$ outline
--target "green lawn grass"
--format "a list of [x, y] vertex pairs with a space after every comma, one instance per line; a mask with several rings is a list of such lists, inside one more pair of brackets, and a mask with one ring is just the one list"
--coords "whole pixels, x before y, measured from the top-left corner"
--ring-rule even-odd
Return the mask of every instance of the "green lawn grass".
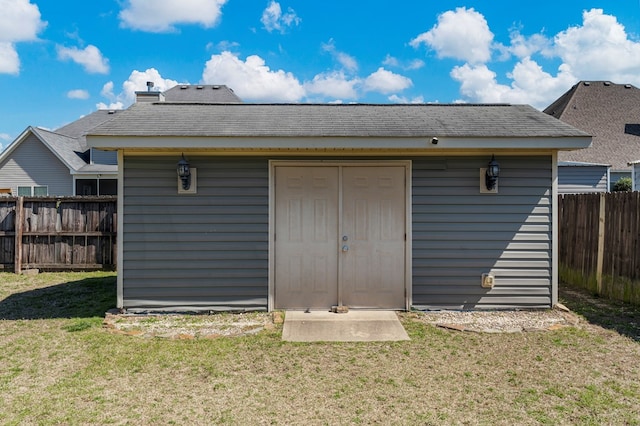
[[[104, 312], [115, 304], [115, 277], [112, 273], [41, 274], [31, 277], [0, 273], [0, 424], [191, 424], [512, 424], [640, 424], [640, 342], [609, 325], [584, 322], [578, 327], [549, 332], [498, 334], [461, 333], [442, 329], [407, 318], [403, 321], [412, 341], [377, 343], [283, 343], [280, 328], [268, 329], [257, 334], [228, 338], [177, 340], [137, 337], [111, 333], [102, 327]], [[563, 300], [570, 308], [574, 299]], [[584, 310], [587, 302], [575, 305]]]

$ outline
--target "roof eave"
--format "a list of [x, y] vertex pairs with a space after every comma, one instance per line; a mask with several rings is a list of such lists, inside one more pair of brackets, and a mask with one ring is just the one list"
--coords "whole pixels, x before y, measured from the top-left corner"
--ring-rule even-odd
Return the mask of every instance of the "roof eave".
[[158, 136], [131, 136], [91, 135], [86, 138], [88, 146], [107, 150], [126, 149], [248, 149], [362, 149], [419, 150], [446, 149], [507, 149], [574, 150], [588, 147], [591, 143], [591, 136], [523, 137], [438, 137], [437, 143], [432, 142], [433, 137], [367, 137], [361, 136], [339, 137], [324, 137], [310, 136], [288, 137], [277, 136], [259, 137]]

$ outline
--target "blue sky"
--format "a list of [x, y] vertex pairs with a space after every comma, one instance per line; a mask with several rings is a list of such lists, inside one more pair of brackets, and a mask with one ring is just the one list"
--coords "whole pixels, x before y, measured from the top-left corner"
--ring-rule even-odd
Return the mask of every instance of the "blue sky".
[[30, 125], [54, 129], [101, 108], [125, 108], [132, 104], [135, 90], [146, 90], [146, 81], [154, 81], [157, 89], [165, 90], [178, 83], [229, 85], [245, 102], [313, 102], [370, 103], [435, 102], [526, 103], [542, 109], [580, 80], [606, 80], [640, 86], [640, 0], [590, 1], [564, 0], [525, 2], [493, 0], [465, 1], [413, 1], [207, 0], [0, 0], [0, 150]]

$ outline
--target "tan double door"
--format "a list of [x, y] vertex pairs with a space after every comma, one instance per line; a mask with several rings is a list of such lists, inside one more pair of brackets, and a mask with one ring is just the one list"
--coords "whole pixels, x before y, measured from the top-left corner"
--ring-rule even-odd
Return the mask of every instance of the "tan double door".
[[276, 309], [325, 309], [339, 304], [354, 308], [405, 309], [406, 170], [404, 166], [324, 166], [278, 166], [274, 167], [275, 181], [275, 206], [274, 239], [275, 255], [274, 292]]

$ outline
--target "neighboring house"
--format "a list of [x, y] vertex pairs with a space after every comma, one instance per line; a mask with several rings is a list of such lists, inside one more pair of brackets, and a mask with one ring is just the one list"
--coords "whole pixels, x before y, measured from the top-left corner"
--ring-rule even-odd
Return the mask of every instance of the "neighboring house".
[[[167, 102], [144, 93], [144, 99], [93, 130], [87, 140], [91, 147], [119, 152], [117, 306], [128, 311], [182, 311], [304, 309], [326, 310], [336, 305], [370, 309], [464, 309], [549, 308], [557, 302], [557, 151], [589, 147], [591, 136], [526, 105], [416, 105], [208, 104]], [[500, 174], [494, 187], [486, 172], [498, 162]]]
[[[640, 158], [640, 89], [628, 84], [616, 84], [606, 81], [580, 81], [543, 111], [593, 136], [593, 143], [588, 149], [559, 153], [559, 162], [586, 163], [593, 163], [591, 170], [585, 165], [581, 172], [584, 176], [591, 171], [590, 181], [596, 182], [602, 174], [603, 164], [610, 165], [609, 178], [607, 186], [609, 191], [621, 177], [631, 177], [631, 168], [629, 163]], [[559, 177], [561, 184], [566, 173], [576, 172], [560, 166]]]
[[99, 110], [54, 131], [30, 126], [0, 154], [0, 193], [16, 196], [60, 196], [83, 195], [115, 195], [117, 188], [117, 157], [115, 153], [89, 148], [86, 144], [86, 131], [114, 117], [119, 112], [112, 110]]
[[609, 190], [608, 186], [610, 169], [611, 165], [563, 161], [565, 162], [558, 162], [558, 194], [586, 193], [605, 192]]
[[[85, 135], [89, 130], [119, 114], [120, 110], [99, 110], [58, 129], [51, 131], [35, 127], [29, 127], [0, 154], [0, 195], [27, 196], [113, 195], [117, 194], [117, 154], [112, 151], [106, 151], [87, 147]], [[171, 102], [239, 103], [242, 101], [225, 85], [178, 85], [161, 94], [157, 92], [142, 92], [137, 95], [144, 100], [145, 95], [155, 100], [160, 96]]]

